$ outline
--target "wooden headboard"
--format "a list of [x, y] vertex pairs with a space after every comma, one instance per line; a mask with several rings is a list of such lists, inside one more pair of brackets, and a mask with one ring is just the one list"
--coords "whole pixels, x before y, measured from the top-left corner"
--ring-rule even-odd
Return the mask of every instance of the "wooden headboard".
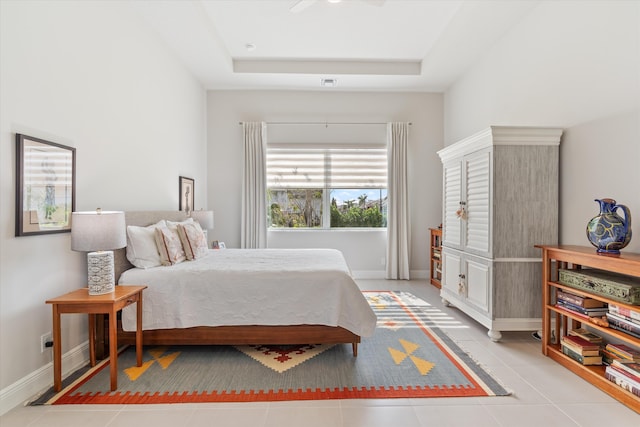
[[[163, 219], [173, 221], [181, 221], [187, 218], [185, 211], [130, 211], [125, 213], [125, 219], [126, 225], [143, 226], [154, 224]], [[114, 264], [116, 283], [121, 275], [124, 271], [134, 267], [133, 266], [126, 257], [126, 248], [114, 250]]]

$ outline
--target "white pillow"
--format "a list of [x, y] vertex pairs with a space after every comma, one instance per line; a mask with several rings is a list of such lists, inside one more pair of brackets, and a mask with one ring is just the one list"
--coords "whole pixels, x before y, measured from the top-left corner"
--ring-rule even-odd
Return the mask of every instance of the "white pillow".
[[146, 227], [134, 226], [127, 226], [126, 235], [127, 233], [127, 242], [126, 255], [131, 264], [139, 268], [148, 268], [162, 265], [159, 251], [156, 244], [154, 231], [156, 227], [165, 227], [166, 223], [164, 219], [157, 223]]
[[154, 231], [156, 245], [159, 252], [162, 265], [168, 266], [170, 265], [177, 264], [186, 260], [186, 256], [176, 228], [162, 227], [156, 227]]

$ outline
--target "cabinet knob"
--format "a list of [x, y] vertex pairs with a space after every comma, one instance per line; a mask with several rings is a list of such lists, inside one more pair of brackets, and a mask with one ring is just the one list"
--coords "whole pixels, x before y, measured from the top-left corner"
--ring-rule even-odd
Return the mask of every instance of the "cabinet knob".
[[467, 217], [467, 213], [465, 208], [465, 204], [464, 202], [460, 202], [460, 207], [455, 213], [458, 218], [465, 220]]
[[458, 284], [458, 294], [462, 296], [464, 296], [466, 293], [466, 286], [463, 281]]

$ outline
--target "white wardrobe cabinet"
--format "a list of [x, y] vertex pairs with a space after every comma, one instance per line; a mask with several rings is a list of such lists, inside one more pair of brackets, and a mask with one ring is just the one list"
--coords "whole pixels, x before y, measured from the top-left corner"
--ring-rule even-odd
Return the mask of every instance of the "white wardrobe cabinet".
[[541, 325], [541, 260], [534, 244], [556, 244], [558, 235], [558, 166], [561, 129], [493, 126], [485, 130], [438, 151], [443, 164], [443, 194], [442, 281], [441, 296], [446, 304], [455, 306], [489, 329], [488, 336], [496, 342], [501, 338], [501, 331], [518, 330], [538, 330]]

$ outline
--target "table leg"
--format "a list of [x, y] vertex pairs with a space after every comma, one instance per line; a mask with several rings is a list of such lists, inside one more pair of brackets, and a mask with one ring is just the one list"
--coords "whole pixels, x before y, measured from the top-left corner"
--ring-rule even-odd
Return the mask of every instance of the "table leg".
[[110, 361], [110, 379], [111, 391], [115, 391], [117, 388], [117, 377], [118, 373], [117, 368], [117, 333], [116, 329], [117, 325], [117, 312], [114, 305], [109, 314], [109, 339]]
[[62, 389], [61, 372], [61, 338], [60, 315], [59, 309], [56, 303], [52, 305], [53, 319], [53, 354], [54, 376], [54, 391], [58, 392]]
[[143, 347], [142, 338], [142, 296], [140, 292], [136, 305], [136, 359], [138, 367], [142, 366]]
[[89, 342], [90, 362], [90, 366], [94, 367], [96, 364], [96, 351], [95, 347], [96, 337], [96, 314], [88, 314], [89, 322], [88, 320], [89, 336]]
[[108, 353], [107, 344], [108, 338], [105, 334], [106, 329], [105, 324], [105, 320], [108, 316], [104, 314], [100, 314], [96, 316], [96, 359], [105, 359], [108, 357]]

